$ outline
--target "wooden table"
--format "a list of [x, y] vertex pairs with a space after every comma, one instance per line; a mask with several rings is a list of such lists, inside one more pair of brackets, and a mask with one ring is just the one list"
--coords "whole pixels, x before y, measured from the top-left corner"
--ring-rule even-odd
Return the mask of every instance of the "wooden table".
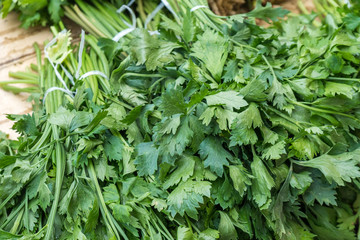
[[[5, 81], [10, 79], [8, 75], [9, 72], [23, 71], [30, 66], [31, 63], [36, 63], [36, 57], [34, 49], [32, 46], [34, 42], [38, 43], [42, 50], [44, 46], [43, 44], [45, 40], [51, 40], [52, 35], [48, 28], [37, 27], [29, 29], [20, 28], [20, 23], [17, 18], [16, 14], [12, 13], [5, 19], [0, 19], [0, 81]], [[22, 114], [31, 112], [31, 103], [27, 102], [29, 94], [18, 94], [16, 95], [5, 91], [0, 88], [0, 130], [8, 134], [12, 138], [16, 138], [17, 134], [11, 128], [13, 123], [6, 118], [6, 114]]]

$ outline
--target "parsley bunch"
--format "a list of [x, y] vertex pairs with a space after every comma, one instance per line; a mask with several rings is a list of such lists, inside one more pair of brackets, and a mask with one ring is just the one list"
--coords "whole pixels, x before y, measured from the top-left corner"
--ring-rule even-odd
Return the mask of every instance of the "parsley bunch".
[[[22, 22], [21, 27], [26, 28], [37, 26], [39, 25], [44, 26], [59, 23], [64, 16], [64, 8], [73, 4], [78, 1], [72, 0], [10, 0], [0, 0], [0, 13], [3, 18], [7, 16], [9, 12], [15, 11], [19, 13], [19, 20]], [[111, 0], [107, 1], [102, 1], [102, 3], [108, 4], [112, 4], [115, 6], [120, 6], [128, 3], [128, 1], [120, 0]], [[93, 1], [89, 1], [90, 3]]]
[[[109, 81], [96, 77], [82, 81], [78, 79], [71, 88], [77, 94], [72, 98], [60, 92], [52, 92], [42, 105], [38, 105], [33, 115], [11, 116], [16, 122], [15, 127], [22, 135], [16, 142], [5, 141], [0, 147], [5, 152], [0, 155], [0, 237], [7, 239], [21, 238], [26, 239], [238, 239], [354, 239], [358, 238], [360, 157], [359, 132], [360, 128], [358, 62], [360, 27], [356, 23], [359, 14], [337, 1], [326, 7], [334, 12], [323, 18], [322, 26], [314, 22], [317, 15], [290, 16], [287, 20], [279, 20], [288, 12], [282, 9], [258, 5], [253, 12], [224, 19], [215, 15], [206, 7], [192, 11], [193, 7], [206, 4], [198, 0], [168, 1], [176, 15], [172, 16], [163, 11], [152, 23], [152, 27], [159, 30], [160, 35], [151, 35], [147, 29], [138, 28], [117, 43], [110, 40], [116, 32], [103, 21], [90, 27], [96, 37], [103, 37], [96, 46], [96, 38], [90, 35], [86, 38], [89, 48], [83, 56], [84, 71], [98, 69], [110, 76]], [[47, 60], [42, 64], [39, 56], [38, 73], [39, 92], [43, 93], [51, 87], [57, 85], [56, 76]], [[65, 52], [64, 63], [69, 69], [77, 69], [75, 46], [57, 47]], [[83, 4], [81, 12], [86, 16], [101, 16], [102, 6], [89, 7]], [[254, 16], [274, 23], [266, 29], [255, 25]], [[111, 26], [116, 22], [109, 20]]]

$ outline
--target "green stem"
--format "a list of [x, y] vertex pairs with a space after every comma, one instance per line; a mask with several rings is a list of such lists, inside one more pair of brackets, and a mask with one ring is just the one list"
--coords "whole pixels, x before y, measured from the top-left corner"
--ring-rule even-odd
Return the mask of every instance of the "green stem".
[[[111, 229], [118, 239], [120, 239], [120, 237], [112, 220], [110, 216], [110, 214], [105, 203], [105, 201], [102, 195], [100, 186], [98, 182], [96, 177], [96, 173], [94, 168], [92, 160], [90, 160], [89, 163], [89, 169], [88, 167], [90, 177], [92, 180], [92, 181], [95, 186], [99, 200], [100, 200], [100, 204], [102, 207], [104, 211], [105, 216], [104, 217], [108, 220], [111, 227]], [[127, 240], [129, 240], [128, 239], [124, 231], [120, 227], [121, 231], [120, 232], [124, 239]]]
[[328, 77], [327, 80], [331, 80], [346, 81], [353, 81], [360, 82], [360, 79], [358, 78], [349, 78], [335, 77]]
[[14, 84], [35, 84], [33, 85], [39, 84], [39, 82], [37, 78], [36, 80], [30, 79], [19, 79], [17, 80], [1, 81], [0, 82], [0, 87], [1, 85]]
[[289, 102], [293, 104], [307, 109], [312, 111], [324, 113], [338, 115], [350, 118], [358, 122], [360, 122], [360, 120], [355, 117], [344, 113], [332, 111], [330, 110], [322, 109], [308, 106], [302, 103], [301, 103], [288, 99]]
[[191, 233], [193, 234], [193, 231], [191, 222], [186, 214], [184, 216], [188, 225], [188, 229], [189, 228]]
[[21, 223], [22, 217], [23, 217], [24, 209], [22, 209], [15, 221], [12, 228], [11, 227], [10, 233], [15, 234], [16, 234], [16, 233], [18, 230], [18, 228]]
[[[53, 231], [55, 219], [56, 214], [60, 197], [61, 190], [65, 169], [66, 160], [63, 146], [58, 142], [57, 142], [55, 147], [55, 151], [53, 153], [53, 158], [55, 158], [56, 166], [56, 173], [55, 188], [54, 201], [52, 202], [52, 206], [50, 212], [49, 218], [47, 222], [48, 227], [46, 233], [45, 238], [43, 239], [48, 240], [53, 239]], [[53, 127], [52, 127], [54, 139], [58, 139], [59, 137], [59, 130], [57, 126], [53, 125]]]
[[120, 77], [118, 81], [121, 82], [124, 77], [130, 77], [128, 76], [139, 77], [151, 77], [149, 78], [158, 77], [164, 77], [163, 75], [159, 74], [148, 74], [134, 73], [128, 72], [126, 73], [125, 73]]
[[7, 85], [3, 85], [5, 86], [2, 86], [2, 89], [6, 91], [12, 92], [16, 94], [25, 92], [30, 93], [35, 93], [39, 92], [39, 88], [37, 87], [32, 87], [20, 88]]
[[13, 210], [9, 216], [7, 216], [6, 220], [0, 227], [2, 229], [4, 229], [7, 225], [7, 224], [13, 220], [17, 213], [19, 213], [20, 209], [21, 211], [22, 209], [23, 208], [25, 204], [25, 199], [16, 209], [14, 212]]
[[18, 79], [30, 79], [34, 81], [37, 81], [38, 79], [38, 74], [26, 72], [9, 72], [9, 77], [15, 78]]

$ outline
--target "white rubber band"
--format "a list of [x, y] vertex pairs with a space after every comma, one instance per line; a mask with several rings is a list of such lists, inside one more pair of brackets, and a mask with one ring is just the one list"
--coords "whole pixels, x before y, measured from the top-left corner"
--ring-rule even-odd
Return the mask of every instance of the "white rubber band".
[[94, 71], [90, 71], [82, 75], [79, 79], [80, 80], [81, 80], [87, 77], [94, 75], [100, 76], [108, 80], [108, 78], [103, 72], [96, 70], [92, 70]]
[[61, 91], [67, 94], [71, 97], [74, 98], [73, 92], [72, 92], [69, 90], [63, 88], [57, 87], [52, 87], [48, 89], [47, 90], [44, 95], [43, 100], [44, 105], [46, 100], [46, 99], [49, 93], [53, 92], [54, 91]]
[[153, 35], [160, 35], [160, 32], [158, 30], [154, 31], [150, 31], [149, 29], [148, 33], [152, 36]]
[[85, 32], [82, 28], [81, 33], [81, 39], [79, 47], [78, 58], [78, 66], [77, 70], [75, 74], [75, 79], [78, 79], [80, 74], [80, 70], [82, 65], [82, 56], [84, 48], [85, 42]]
[[113, 37], [112, 41], [118, 42], [121, 38], [130, 33], [136, 29], [136, 18], [135, 14], [132, 9], [128, 6], [127, 5], [123, 5], [116, 11], [119, 13], [125, 10], [125, 9], [128, 10], [131, 16], [132, 22], [131, 24], [126, 21], [121, 17], [121, 18], [125, 25], [126, 25], [130, 28], [121, 31]]
[[[62, 31], [53, 39], [45, 46], [44, 50], [45, 56], [49, 61], [53, 68], [58, 79], [64, 87], [65, 88], [57, 87], [52, 87], [46, 90], [45, 94], [44, 92], [43, 103], [45, 104], [46, 99], [49, 93], [53, 92], [54, 91], [61, 91], [67, 94], [73, 98], [74, 98], [74, 94], [76, 94], [76, 92], [74, 92], [70, 91], [61, 75], [57, 69], [59, 65], [60, 65], [65, 74], [70, 80], [73, 85], [75, 85], [74, 78], [70, 73], [62, 64], [54, 64], [54, 63], [49, 56], [48, 51], [49, 48], [55, 44], [59, 36], [59, 34], [64, 34], [66, 33], [66, 29]], [[83, 29], [81, 32], [81, 39], [79, 47], [78, 60], [78, 66], [77, 70], [75, 74], [75, 79], [77, 79], [81, 80], [89, 76], [93, 75], [97, 75], [102, 77], [108, 80], [108, 78], [103, 72], [95, 70], [87, 72], [79, 77], [82, 64], [82, 55], [84, 50], [85, 44], [85, 33]], [[134, 16], [133, 20], [135, 18], [135, 14]]]
[[176, 13], [172, 8], [171, 5], [166, 1], [168, 0], [161, 0], [161, 1], [169, 11], [173, 14], [175, 18], [179, 18], [178, 17]]
[[63, 70], [65, 74], [70, 80], [73, 85], [75, 85], [75, 83], [73, 79], [73, 77], [67, 69], [61, 64], [60, 65]]
[[208, 6], [202, 5], [198, 5], [196, 6], [192, 8], [191, 8], [190, 12], [193, 12], [199, 9], [204, 8], [210, 8]]
[[146, 18], [144, 26], [145, 29], [147, 29], [147, 26], [151, 21], [164, 6], [165, 6], [163, 2], [161, 2], [150, 15]]

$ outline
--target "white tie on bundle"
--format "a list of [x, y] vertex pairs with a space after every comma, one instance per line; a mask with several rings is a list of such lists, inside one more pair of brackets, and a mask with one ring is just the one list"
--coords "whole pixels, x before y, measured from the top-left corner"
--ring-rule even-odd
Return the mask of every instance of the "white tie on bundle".
[[[126, 21], [123, 18], [122, 21], [130, 28], [121, 31], [117, 34], [116, 35], [112, 40], [118, 42], [121, 38], [130, 33], [136, 29], [136, 18], [135, 14], [131, 8], [129, 7], [136, 1], [134, 0], [133, 0], [129, 2], [129, 4], [121, 6], [117, 11], [117, 13], [122, 13], [125, 9], [128, 10], [131, 16], [132, 20], [132, 24], [130, 24]], [[164, 6], [173, 14], [175, 18], [178, 18], [175, 11], [173, 10], [171, 6], [168, 2], [167, 0], [161, 0], [161, 2], [155, 9], [146, 19], [144, 28], [147, 29], [147, 26], [156, 15]], [[148, 31], [150, 35], [158, 35], [160, 34], [158, 30], [154, 30], [156, 31]]]
[[128, 6], [131, 6], [132, 5], [134, 1], [133, 1], [128, 4], [130, 5], [124, 5], [120, 7], [117, 11], [117, 13], [120, 13], [124, 11], [125, 9], [128, 10], [131, 16], [132, 22], [132, 24], [130, 24], [121, 17], [122, 21], [130, 28], [121, 31], [112, 39], [113, 41], [118, 42], [121, 38], [130, 33], [136, 29], [136, 18], [135, 14], [131, 8]]
[[[176, 13], [172, 8], [171, 5], [166, 1], [168, 0], [161, 0], [161, 2], [155, 9], [147, 18], [145, 22], [145, 29], [147, 29], [147, 26], [150, 22], [164, 6], [173, 14], [175, 18], [179, 18], [178, 17]], [[154, 31], [153, 34], [159, 31]]]
[[[48, 49], [56, 43], [58, 38], [60, 34], [64, 34], [66, 33], [66, 29], [64, 29], [53, 39], [45, 46], [44, 51], [45, 56], [48, 60], [52, 66], [59, 81], [60, 81], [64, 88], [56, 87], [52, 87], [48, 89], [47, 90], [44, 95], [43, 101], [45, 104], [45, 100], [48, 94], [53, 91], [57, 90], [62, 91], [65, 93], [66, 93], [72, 97], [74, 97], [73, 92], [70, 91], [67, 86], [64, 80], [61, 75], [58, 71], [57, 68], [59, 64], [57, 62], [56, 65], [55, 65], [49, 56], [48, 51]], [[72, 81], [72, 84], [74, 84], [71, 78], [70, 81]], [[65, 74], [67, 75], [66, 71]]]
[[204, 8], [210, 8], [208, 6], [202, 5], [198, 5], [196, 6], [192, 8], [191, 8], [190, 12], [193, 12], [199, 9]]
[[[52, 87], [48, 89], [47, 90], [44, 95], [43, 100], [44, 104], [46, 99], [47, 95], [53, 91], [61, 91], [67, 94], [71, 97], [73, 98], [75, 93], [77, 92], [74, 92], [70, 91], [61, 75], [57, 69], [59, 65], [60, 65], [63, 70], [65, 74], [69, 79], [73, 86], [75, 83], [74, 78], [70, 73], [62, 64], [58, 64], [59, 63], [54, 64], [48, 53], [48, 49], [56, 43], [60, 34], [65, 34], [67, 30], [65, 29], [64, 29], [53, 39], [45, 46], [44, 51], [45, 56], [48, 60], [52, 66], [58, 79], [61, 83], [63, 86], [63, 88], [59, 87]], [[82, 55], [84, 50], [85, 42], [85, 33], [83, 29], [81, 32], [81, 39], [79, 47], [78, 58], [78, 66], [75, 75], [75, 79], [81, 80], [87, 77], [94, 75], [100, 76], [106, 79], [108, 79], [108, 77], [103, 72], [95, 70], [91, 71], [88, 72], [80, 76], [80, 72], [82, 64]]]

